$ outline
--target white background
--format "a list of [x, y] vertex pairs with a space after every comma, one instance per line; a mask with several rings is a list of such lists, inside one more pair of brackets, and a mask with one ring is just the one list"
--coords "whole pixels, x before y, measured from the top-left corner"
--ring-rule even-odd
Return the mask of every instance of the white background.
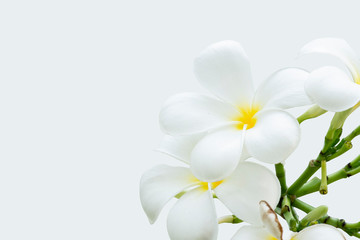
[[[276, 69], [295, 65], [310, 70], [329, 63], [343, 67], [339, 61], [330, 57], [312, 56], [295, 59], [299, 49], [310, 40], [321, 37], [342, 37], [360, 54], [360, 4], [358, 0], [331, 1], [327, 0], [217, 1], [211, 0], [163, 1], [159, 0], [125, 1], [79, 1], [13, 1], [0, 2], [0, 213], [0, 240], [97, 239], [168, 239], [166, 229], [166, 215], [173, 201], [165, 208], [156, 224], [151, 226], [141, 208], [138, 193], [139, 180], [143, 172], [161, 162], [178, 166], [179, 162], [154, 151], [163, 136], [158, 125], [158, 113], [163, 101], [173, 94], [185, 91], [207, 92], [199, 86], [192, 72], [192, 61], [207, 45], [222, 40], [231, 39], [241, 42], [250, 58], [256, 86]], [[327, 203], [331, 215], [351, 221], [360, 221], [359, 192], [360, 175], [331, 185], [327, 197], [316, 194], [305, 198], [315, 206]], [[293, 180], [319, 151], [332, 114], [328, 114], [302, 125], [303, 139], [297, 150], [287, 162], [289, 180]], [[357, 138], [351, 151], [329, 165], [329, 172], [337, 170], [360, 153], [360, 142]], [[239, 226], [220, 225], [220, 239], [229, 239]], [[359, 109], [347, 122], [344, 131], [348, 133], [359, 124], [360, 113]], [[296, 109], [296, 115], [305, 109]]]

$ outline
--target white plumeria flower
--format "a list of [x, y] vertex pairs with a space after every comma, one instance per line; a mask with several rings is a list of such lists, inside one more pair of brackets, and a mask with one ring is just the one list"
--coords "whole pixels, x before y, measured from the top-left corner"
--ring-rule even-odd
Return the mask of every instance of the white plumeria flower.
[[256, 92], [254, 92], [248, 58], [240, 44], [233, 41], [223, 41], [210, 46], [201, 53], [194, 63], [194, 72], [200, 83], [219, 98], [214, 98], [206, 95], [194, 93], [184, 93], [176, 95], [166, 101], [160, 113], [160, 125], [167, 134], [174, 136], [195, 135], [191, 148], [190, 161], [191, 170], [197, 178], [207, 182], [218, 181], [231, 174], [241, 160], [252, 156], [261, 161], [269, 163], [278, 163], [283, 161], [293, 152], [299, 141], [299, 124], [295, 118], [283, 110], [292, 107], [306, 105], [311, 103], [304, 91], [304, 82], [308, 75], [306, 71], [299, 69], [291, 68], [280, 70], [272, 75], [260, 85]]
[[300, 54], [301, 55], [313, 53], [320, 53], [332, 55], [340, 59], [350, 71], [352, 77], [350, 78], [345, 72], [338, 68], [333, 66], [328, 66], [322, 67], [311, 72], [309, 77], [305, 84], [305, 90], [308, 95], [317, 105], [326, 110], [336, 112], [340, 112], [348, 109], [357, 104], [360, 100], [360, 61], [353, 49], [349, 46], [347, 42], [341, 39], [331, 38], [323, 38], [314, 40], [307, 44], [301, 49]]
[[213, 199], [213, 192], [217, 197], [230, 211], [243, 220], [256, 225], [261, 225], [260, 215], [258, 206], [258, 202], [265, 199], [272, 207], [276, 206], [280, 198], [280, 185], [274, 173], [262, 166], [255, 163], [246, 162], [239, 164], [238, 168], [228, 177], [220, 181], [211, 183], [203, 182], [197, 179], [187, 167], [173, 167], [165, 165], [159, 165], [144, 173], [141, 179], [140, 186], [140, 197], [142, 206], [149, 219], [150, 223], [154, 223], [158, 217], [159, 213], [166, 203], [179, 193], [185, 192], [171, 209], [168, 215], [167, 222], [167, 228], [169, 236], [173, 240], [212, 240], [217, 239], [218, 231], [218, 222]]
[[298, 233], [293, 233], [285, 227], [282, 226], [276, 214], [266, 201], [260, 201], [260, 212], [263, 225], [262, 227], [256, 226], [244, 226], [239, 229], [237, 233], [233, 236], [232, 240], [346, 240], [345, 236], [337, 229], [331, 225], [323, 224], [319, 224], [308, 227], [302, 230]]

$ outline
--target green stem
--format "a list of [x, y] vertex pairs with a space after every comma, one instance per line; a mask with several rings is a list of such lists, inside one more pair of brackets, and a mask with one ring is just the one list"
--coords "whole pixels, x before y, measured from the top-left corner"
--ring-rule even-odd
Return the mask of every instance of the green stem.
[[[324, 146], [317, 159], [310, 161], [308, 166], [297, 180], [288, 188], [287, 193], [291, 195], [295, 195], [300, 188], [302, 188], [306, 183], [316, 172], [321, 166], [321, 160], [329, 161], [343, 154], [352, 148], [351, 141], [356, 137], [360, 135], [360, 125], [347, 136], [336, 146], [333, 146], [339, 142], [339, 137], [341, 136], [343, 123], [339, 125], [342, 126], [334, 130], [333, 127], [339, 127], [338, 124], [333, 123], [331, 127], [330, 127], [326, 136]], [[348, 110], [339, 115], [335, 115], [333, 119], [346, 118], [351, 112]], [[311, 186], [311, 190], [315, 184], [317, 187], [318, 182], [311, 182], [311, 180], [306, 188]], [[296, 194], [298, 196], [300, 194]], [[344, 120], [341, 121], [344, 122]]]
[[220, 217], [218, 220], [218, 224], [226, 223], [230, 223], [235, 224], [242, 223], [243, 221], [235, 216], [236, 215], [228, 215], [226, 216]]
[[317, 105], [315, 105], [307, 110], [307, 111], [297, 118], [297, 119], [300, 125], [303, 121], [310, 119], [315, 118], [327, 112], [326, 110], [322, 109]]
[[360, 166], [360, 155], [358, 156], [351, 162], [347, 164], [344, 168], [347, 172], [348, 171], [352, 169], [356, 168]]
[[297, 180], [288, 188], [287, 193], [290, 195], [295, 195], [295, 194], [313, 175], [316, 171], [320, 168], [321, 164], [319, 159], [315, 160], [311, 160], [308, 165], [307, 167]]
[[344, 126], [345, 121], [349, 115], [353, 112], [353, 109], [351, 107], [350, 109], [340, 112], [335, 113], [335, 114], [330, 124], [330, 126], [327, 133], [325, 137], [325, 142], [323, 150], [324, 153], [330, 148], [334, 141], [335, 140], [341, 135], [343, 124]]
[[349, 177], [359, 173], [360, 171], [360, 167], [358, 167], [352, 170], [347, 172], [347, 177]]
[[299, 223], [299, 217], [294, 207], [292, 206], [290, 207], [291, 211], [291, 212], [294, 217], [297, 223], [298, 221]]
[[276, 175], [280, 183], [281, 187], [281, 194], [283, 195], [285, 194], [287, 189], [286, 180], [286, 175], [284, 165], [281, 163], [277, 163], [279, 164], [275, 164], [275, 167]]
[[319, 192], [324, 195], [328, 193], [327, 180], [327, 175], [326, 160], [322, 160], [321, 163], [321, 182]]
[[[357, 228], [360, 223], [348, 223], [343, 219], [336, 218], [326, 215], [317, 221], [319, 222], [317, 223], [323, 223], [334, 226], [334, 227], [339, 228], [346, 232], [351, 236], [356, 236], [356, 237], [360, 236], [358, 232], [359, 232], [360, 228]], [[301, 210], [306, 213], [308, 213], [316, 209], [312, 206], [298, 199], [295, 199], [292, 204], [295, 207]]]
[[[341, 127], [333, 130], [331, 125], [325, 137], [324, 144], [324, 148], [323, 146], [322, 153], [325, 153], [323, 154], [328, 155], [328, 151], [339, 142], [341, 134], [342, 134], [342, 129]], [[335, 117], [333, 118], [334, 120], [335, 118]], [[336, 116], [336, 114], [334, 115]]]
[[360, 229], [360, 222], [356, 222], [358, 223], [346, 223], [346, 227], [352, 229]]
[[[338, 145], [332, 149], [331, 154], [327, 155], [326, 158], [328, 161], [332, 159], [336, 158], [343, 154], [352, 148], [352, 144], [351, 141], [356, 137], [360, 135], [360, 126], [357, 127], [357, 128], [353, 130], [350, 134], [341, 140], [340, 143], [336, 144]], [[339, 133], [340, 132], [343, 130], [339, 129]], [[338, 139], [335, 140], [338, 141]]]
[[344, 138], [346, 142], [350, 142], [356, 137], [360, 135], [360, 124], [358, 127], [351, 132], [348, 136]]
[[352, 143], [349, 141], [342, 140], [334, 149], [334, 151], [331, 155], [327, 156], [327, 161], [334, 159], [340, 156], [345, 153], [352, 148]]
[[[296, 197], [300, 197], [314, 192], [318, 191], [320, 187], [321, 181], [318, 177], [315, 177], [309, 181], [299, 189], [296, 193]], [[329, 180], [328, 183], [329, 184], [330, 184]]]
[[[347, 118], [354, 110], [360, 106], [360, 102], [352, 108], [335, 114], [325, 137], [324, 145], [316, 160], [310, 161], [307, 167], [296, 181], [284, 193], [282, 187], [282, 198], [281, 205], [282, 215], [288, 223], [291, 231], [299, 231], [312, 222], [313, 216], [318, 217], [326, 213], [321, 211], [323, 207], [316, 211], [314, 207], [296, 198], [318, 190], [319, 190], [321, 194], [327, 194], [327, 185], [338, 180], [360, 173], [360, 155], [354, 160], [338, 171], [327, 176], [327, 162], [338, 157], [353, 147], [351, 141], [356, 137], [360, 135], [360, 125], [355, 129], [346, 137], [340, 141], [343, 126]], [[355, 236], [360, 238], [360, 222], [354, 223], [346, 223], [345, 220], [332, 217], [326, 215], [317, 220], [318, 223], [324, 223], [341, 229], [346, 232], [351, 236]], [[292, 214], [293, 206], [309, 214], [307, 218], [306, 217], [299, 223]], [[298, 119], [299, 124], [309, 118], [309, 113], [301, 115]], [[308, 182], [308, 181], [317, 171], [321, 166], [321, 179], [316, 177]], [[286, 181], [285, 186], [286, 189]]]
[[[327, 176], [327, 183], [328, 185], [339, 180], [347, 178], [352, 176], [360, 172], [360, 155], [341, 169]], [[296, 192], [296, 197], [300, 197], [317, 191], [320, 187], [321, 183], [321, 181], [319, 178], [315, 177], [308, 182]]]
[[291, 195], [295, 195], [298, 190], [313, 176], [321, 166], [321, 161], [323, 160], [327, 160], [328, 152], [328, 150], [338, 142], [342, 132], [342, 128], [335, 128], [334, 130], [334, 119], [338, 119], [337, 114], [339, 113], [336, 113], [332, 120], [332, 122], [325, 138], [324, 146], [322, 150], [318, 156], [316, 160], [314, 160], [310, 161], [309, 165], [295, 182], [289, 187], [287, 192]]
[[292, 206], [293, 206], [303, 211], [303, 212], [308, 213], [315, 209], [315, 208], [308, 204], [298, 199], [296, 199], [292, 202]]
[[360, 238], [360, 233], [356, 232], [358, 233], [355, 233], [352, 235], [358, 238]]
[[287, 222], [291, 231], [296, 231], [297, 229], [297, 223], [296, 219], [292, 213], [291, 210], [291, 202], [288, 196], [286, 195], [285, 195], [282, 202], [282, 207], [281, 211], [282, 215]]
[[280, 207], [276, 207], [274, 211], [279, 215], [281, 215], [282, 214], [281, 209]]

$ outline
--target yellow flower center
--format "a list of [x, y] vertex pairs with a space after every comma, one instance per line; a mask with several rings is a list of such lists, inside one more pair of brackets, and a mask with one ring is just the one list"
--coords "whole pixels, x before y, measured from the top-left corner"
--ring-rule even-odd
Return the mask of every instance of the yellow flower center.
[[[200, 186], [200, 189], [205, 191], [209, 190], [209, 186], [208, 188], [209, 183], [208, 182], [204, 182], [198, 179], [194, 176], [190, 176], [192, 177], [189, 179], [191, 183], [195, 183], [198, 186]], [[219, 180], [221, 181], [211, 182], [210, 185], [211, 189], [214, 189], [220, 185], [224, 180]]]
[[238, 108], [239, 112], [239, 113], [236, 117], [231, 120], [236, 121], [237, 121], [236, 128], [239, 130], [243, 130], [245, 125], [246, 125], [246, 129], [250, 129], [255, 126], [257, 120], [255, 116], [255, 115], [260, 109], [260, 107], [258, 106], [245, 106], [247, 107], [242, 107]]
[[[219, 181], [210, 183], [211, 189], [214, 189], [220, 185], [224, 180]], [[202, 182], [201, 180], [200, 185], [202, 189], [207, 191], [208, 190], [209, 190], [208, 186], [208, 182]]]
[[271, 235], [265, 240], [279, 240]]
[[355, 83], [360, 84], [360, 76], [357, 76], [355, 79]]

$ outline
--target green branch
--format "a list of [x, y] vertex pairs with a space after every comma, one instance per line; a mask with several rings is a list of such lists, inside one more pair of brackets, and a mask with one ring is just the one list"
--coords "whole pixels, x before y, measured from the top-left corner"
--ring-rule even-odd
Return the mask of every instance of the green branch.
[[322, 151], [323, 153], [327, 152], [329, 148], [333, 146], [338, 142], [340, 137], [342, 133], [342, 128], [348, 116], [353, 112], [352, 108], [349, 109], [345, 111], [341, 112], [336, 112], [332, 120], [329, 128], [327, 133], [325, 137], [324, 147]]
[[321, 161], [319, 157], [318, 159], [310, 161], [307, 167], [297, 180], [289, 187], [287, 191], [289, 195], [295, 195], [298, 190], [306, 183], [321, 166]]
[[360, 135], [360, 125], [355, 129], [346, 137], [343, 139], [347, 142], [350, 142], [356, 137]]
[[[327, 176], [327, 183], [328, 185], [339, 180], [343, 179], [348, 178], [359, 173], [360, 171], [360, 154], [359, 156], [345, 166], [341, 169]], [[296, 192], [296, 197], [300, 197], [317, 191], [319, 190], [321, 184], [321, 180], [319, 178], [315, 177], [308, 182]]]
[[288, 224], [290, 230], [295, 232], [297, 229], [297, 220], [294, 216], [291, 210], [291, 202], [289, 197], [285, 195], [282, 201], [282, 205], [281, 212], [283, 214], [281, 214]]
[[[310, 184], [312, 186], [318, 183], [313, 181], [307, 182], [317, 171], [321, 166], [321, 161], [324, 160], [329, 161], [338, 157], [345, 153], [353, 147], [351, 141], [356, 137], [360, 135], [360, 125], [347, 136], [340, 141], [340, 137], [342, 132], [342, 127], [346, 117], [351, 113], [348, 109], [347, 111], [340, 113], [336, 113], [332, 121], [332, 125], [331, 125], [325, 138], [324, 146], [317, 159], [310, 161], [308, 166], [301, 175], [287, 190], [288, 194], [300, 196], [296, 192], [306, 184]], [[334, 123], [335, 119], [336, 119], [342, 123]], [[341, 128], [335, 128], [339, 126]], [[316, 191], [320, 189], [318, 188]]]
[[292, 206], [296, 207], [297, 208], [306, 213], [308, 213], [315, 209], [316, 208], [298, 199], [296, 199], [292, 202]]
[[[281, 179], [282, 193], [282, 198], [280, 203], [282, 216], [286, 219], [292, 231], [299, 231], [309, 225], [315, 223], [325, 223], [341, 229], [350, 235], [360, 238], [360, 222], [354, 223], [346, 223], [345, 220], [331, 217], [326, 214], [327, 206], [322, 206], [316, 209], [312, 206], [298, 199], [298, 197], [314, 192], [319, 191], [323, 194], [327, 193], [328, 184], [354, 175], [360, 173], [360, 155], [341, 169], [327, 176], [327, 162], [340, 156], [352, 148], [351, 140], [360, 135], [360, 125], [355, 129], [346, 137], [339, 141], [342, 134], [342, 128], [347, 118], [356, 108], [360, 106], [360, 102], [355, 106], [345, 111], [336, 113], [333, 118], [324, 140], [324, 145], [316, 160], [311, 160], [307, 167], [296, 181], [284, 192], [286, 188], [285, 171], [282, 166], [276, 166], [277, 178]], [[318, 107], [313, 107], [298, 118], [298, 122], [300, 123], [306, 120], [323, 114]], [[299, 222], [298, 218], [295, 219], [293, 213], [295, 207], [309, 214]], [[321, 167], [322, 170], [320, 179], [316, 177], [308, 181]]]
[[276, 175], [280, 183], [281, 189], [281, 194], [283, 195], [285, 194], [287, 190], [286, 179], [286, 175], [284, 167], [285, 166], [281, 163], [277, 163], [279, 164], [275, 164], [275, 167]]
[[[354, 236], [360, 238], [360, 233], [359, 235], [360, 227], [359, 229], [360, 223], [348, 223], [343, 219], [341, 219], [328, 216], [330, 215], [325, 215], [316, 222], [321, 223], [322, 223], [334, 226], [334, 227], [339, 228], [346, 232], [347, 233], [351, 236]], [[292, 204], [295, 207], [299, 209], [308, 214], [309, 213], [315, 209], [314, 207], [298, 199], [295, 199]]]

